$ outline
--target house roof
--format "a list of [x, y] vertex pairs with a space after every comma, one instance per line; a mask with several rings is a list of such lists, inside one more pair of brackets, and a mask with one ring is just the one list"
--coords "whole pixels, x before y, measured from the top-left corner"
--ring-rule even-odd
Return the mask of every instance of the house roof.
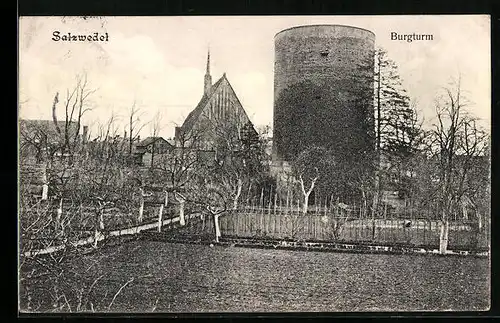
[[[55, 125], [53, 120], [27, 119], [19, 119], [19, 126], [22, 136], [38, 133], [39, 134], [45, 134], [49, 138], [53, 140], [61, 136], [65, 132], [66, 122], [64, 121], [58, 121], [57, 124], [61, 132], [61, 135], [57, 133], [57, 128]], [[79, 130], [78, 123], [75, 121], [69, 121], [68, 124], [69, 131], [71, 136], [74, 136]]]
[[161, 137], [147, 137], [136, 145], [138, 147], [144, 147], [148, 146], [153, 143], [159, 141], [172, 145], [170, 142]]

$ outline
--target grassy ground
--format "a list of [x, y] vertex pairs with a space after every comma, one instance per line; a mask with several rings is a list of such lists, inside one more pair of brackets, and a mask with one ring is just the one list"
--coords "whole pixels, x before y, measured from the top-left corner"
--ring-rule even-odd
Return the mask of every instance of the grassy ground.
[[[66, 311], [70, 310], [129, 312], [193, 312], [206, 311], [227, 312], [280, 311], [381, 311], [486, 310], [489, 306], [489, 259], [401, 255], [368, 255], [253, 249], [200, 245], [174, 244], [159, 242], [132, 241], [115, 246], [110, 246], [91, 254], [60, 263], [61, 276], [49, 275], [21, 282], [21, 308], [30, 311]], [[34, 270], [26, 267], [23, 276]]]

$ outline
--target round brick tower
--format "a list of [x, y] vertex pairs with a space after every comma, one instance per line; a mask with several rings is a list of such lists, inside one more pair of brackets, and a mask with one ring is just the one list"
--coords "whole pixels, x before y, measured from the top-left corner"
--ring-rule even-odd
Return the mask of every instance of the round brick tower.
[[274, 104], [273, 158], [275, 162], [292, 161], [302, 151], [314, 145], [332, 149], [340, 164], [351, 165], [353, 161], [366, 157], [373, 158], [374, 146], [373, 91], [373, 58], [375, 35], [370, 31], [355, 27], [339, 25], [310, 25], [290, 28], [275, 34]]

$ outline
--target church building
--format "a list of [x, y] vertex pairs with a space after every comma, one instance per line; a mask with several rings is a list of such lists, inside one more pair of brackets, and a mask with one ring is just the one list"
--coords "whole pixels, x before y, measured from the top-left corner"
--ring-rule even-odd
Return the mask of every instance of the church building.
[[191, 111], [185, 120], [182, 126], [175, 128], [175, 134], [176, 146], [185, 147], [191, 147], [203, 150], [213, 150], [216, 140], [223, 138], [240, 138], [242, 131], [250, 129], [256, 133], [255, 129], [229, 81], [225, 73], [213, 85], [210, 70], [210, 52], [208, 52], [206, 70], [204, 78], [204, 92], [202, 97], [195, 109]]

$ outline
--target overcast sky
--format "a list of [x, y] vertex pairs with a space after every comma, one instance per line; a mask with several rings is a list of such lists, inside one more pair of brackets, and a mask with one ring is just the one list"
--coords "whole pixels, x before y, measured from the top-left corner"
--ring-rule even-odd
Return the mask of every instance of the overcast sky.
[[[86, 117], [85, 123], [94, 124], [105, 121], [113, 112], [124, 120], [134, 99], [144, 112], [143, 122], [151, 120], [157, 111], [161, 111], [163, 124], [161, 135], [171, 138], [175, 124], [180, 124], [201, 98], [208, 45], [211, 53], [211, 73], [214, 82], [225, 72], [252, 121], [257, 125], [272, 124], [273, 100], [274, 35], [281, 30], [298, 25], [319, 24], [344, 24], [372, 30], [376, 36], [376, 45], [383, 47], [398, 65], [405, 85], [412, 98], [416, 99], [425, 119], [429, 121], [433, 118], [433, 101], [438, 91], [461, 72], [463, 88], [472, 104], [469, 109], [489, 128], [491, 108], [490, 79], [490, 16], [452, 16], [309, 16], [215, 17], [107, 17], [99, 19], [86, 19], [75, 17], [22, 17], [19, 23], [19, 65], [20, 117], [31, 119], [50, 119], [54, 94], [59, 90], [62, 103], [67, 89], [71, 88], [76, 74], [86, 71], [91, 86], [98, 89], [88, 102], [95, 108]], [[51, 35], [56, 30], [63, 33], [86, 34], [94, 32], [109, 33], [109, 42], [54, 42]], [[434, 41], [399, 42], [390, 40], [390, 32], [401, 34], [433, 34]], [[149, 136], [150, 128], [145, 126], [142, 136]]]

